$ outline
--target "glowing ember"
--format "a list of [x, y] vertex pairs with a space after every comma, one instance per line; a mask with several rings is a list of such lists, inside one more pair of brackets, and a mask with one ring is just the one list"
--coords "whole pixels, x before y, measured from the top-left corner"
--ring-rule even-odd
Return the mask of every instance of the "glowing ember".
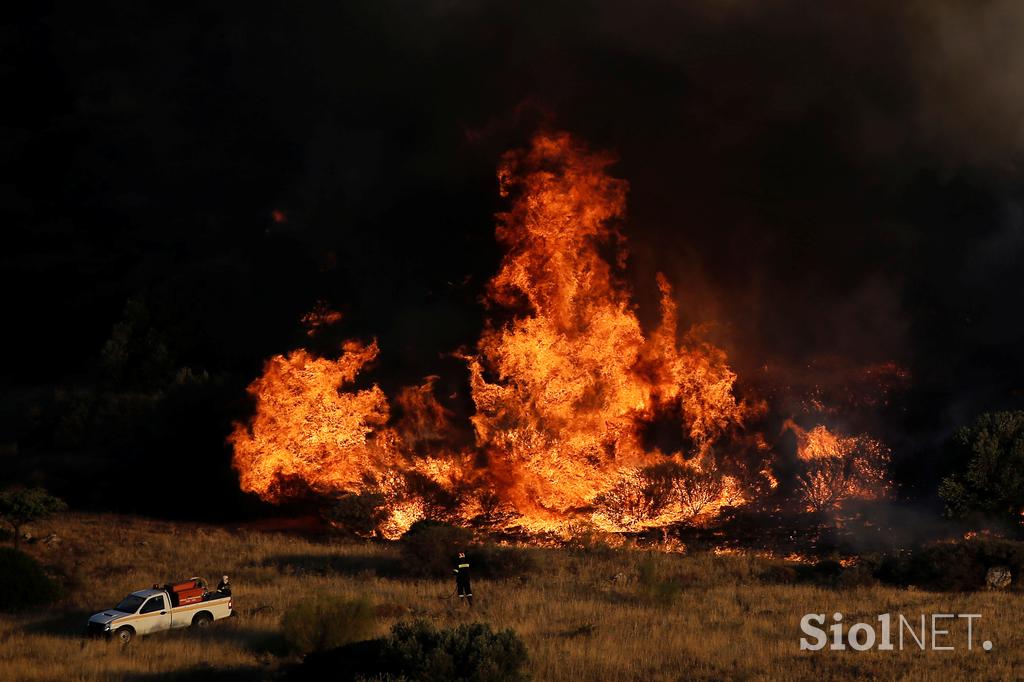
[[309, 313], [302, 317], [301, 321], [306, 330], [307, 335], [312, 337], [323, 328], [331, 326], [340, 322], [343, 315], [339, 312], [331, 309], [326, 303], [321, 301], [317, 303], [313, 310]]

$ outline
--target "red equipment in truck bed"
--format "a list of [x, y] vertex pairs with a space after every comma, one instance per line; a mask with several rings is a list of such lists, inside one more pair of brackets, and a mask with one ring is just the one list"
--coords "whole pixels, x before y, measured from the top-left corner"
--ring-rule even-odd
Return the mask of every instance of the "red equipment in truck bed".
[[175, 593], [179, 606], [182, 606], [200, 602], [203, 598], [205, 590], [198, 588], [192, 588], [194, 589], [176, 590]]
[[197, 588], [198, 580], [193, 579], [193, 580], [184, 581], [172, 584], [165, 588], [173, 592], [180, 592]]

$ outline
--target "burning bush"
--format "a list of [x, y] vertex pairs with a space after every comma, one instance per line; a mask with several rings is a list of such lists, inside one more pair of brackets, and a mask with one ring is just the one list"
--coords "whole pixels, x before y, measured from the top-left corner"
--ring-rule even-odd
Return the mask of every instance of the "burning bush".
[[799, 493], [808, 511], [819, 512], [835, 508], [844, 500], [852, 498], [879, 498], [887, 494], [889, 489], [887, 469], [890, 458], [889, 450], [879, 442], [865, 435], [850, 437], [839, 436], [820, 425], [807, 432], [790, 422], [789, 426], [796, 431], [798, 442], [799, 470], [797, 476]]
[[655, 503], [650, 494], [649, 484], [642, 472], [634, 471], [625, 474], [608, 490], [595, 497], [595, 505], [600, 515], [611, 521], [615, 526], [631, 529], [655, 517], [657, 513]]
[[694, 521], [707, 511], [728, 501], [727, 481], [709, 456], [701, 462], [680, 463], [674, 460], [669, 460], [627, 473], [609, 490], [594, 499], [598, 512], [618, 526], [632, 529], [653, 522], [667, 523], [676, 520]]
[[681, 470], [679, 475], [673, 482], [673, 490], [676, 495], [683, 510], [691, 519], [697, 517], [711, 505], [721, 499], [726, 486], [726, 482], [712, 462], [702, 467], [686, 467]]

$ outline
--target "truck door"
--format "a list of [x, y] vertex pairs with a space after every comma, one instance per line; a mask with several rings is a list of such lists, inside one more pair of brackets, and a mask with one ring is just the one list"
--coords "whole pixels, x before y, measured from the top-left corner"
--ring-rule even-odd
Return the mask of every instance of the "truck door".
[[164, 595], [155, 595], [148, 600], [139, 611], [140, 616], [135, 623], [138, 634], [145, 634], [169, 629], [171, 624], [171, 614], [168, 603], [166, 604]]

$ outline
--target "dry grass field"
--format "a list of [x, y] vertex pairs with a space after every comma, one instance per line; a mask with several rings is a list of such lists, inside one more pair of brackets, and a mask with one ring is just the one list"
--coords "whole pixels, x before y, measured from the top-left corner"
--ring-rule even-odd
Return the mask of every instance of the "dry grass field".
[[[779, 568], [753, 557], [663, 554], [630, 550], [578, 553], [564, 550], [532, 549], [537, 568], [524, 578], [504, 581], [475, 580], [478, 601], [472, 611], [450, 598], [450, 579], [418, 580], [402, 577], [400, 554], [395, 546], [343, 543], [334, 539], [97, 515], [74, 515], [35, 525], [36, 538], [56, 532], [61, 543], [33, 543], [26, 548], [50, 569], [63, 573], [70, 587], [62, 602], [30, 613], [0, 616], [0, 680], [66, 680], [269, 679], [299, 659], [284, 652], [280, 627], [281, 614], [292, 602], [312, 593], [368, 597], [380, 607], [380, 634], [401, 618], [425, 617], [440, 626], [481, 620], [497, 628], [515, 628], [529, 648], [531, 676], [537, 680], [648, 680], [1019, 679], [1024, 666], [1021, 592], [936, 593], [876, 586], [835, 589], [778, 580]], [[124, 594], [168, 579], [198, 574], [212, 579], [224, 572], [232, 575], [239, 618], [218, 622], [205, 633], [182, 631], [143, 638], [124, 649], [111, 642], [80, 637], [87, 615], [115, 604]], [[873, 621], [877, 613], [977, 613], [974, 650], [966, 651], [964, 627], [954, 626], [950, 639], [956, 651], [798, 651], [799, 621], [803, 613], [843, 611], [846, 622]], [[986, 638], [995, 644], [989, 653], [978, 645]]]

